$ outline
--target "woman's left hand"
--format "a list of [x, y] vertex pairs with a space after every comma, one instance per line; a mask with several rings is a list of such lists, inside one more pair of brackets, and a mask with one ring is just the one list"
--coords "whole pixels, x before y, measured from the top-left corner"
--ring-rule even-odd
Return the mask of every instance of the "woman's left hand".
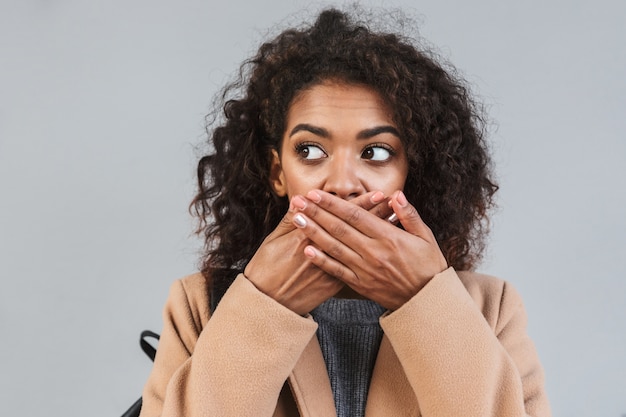
[[390, 198], [390, 205], [404, 230], [347, 201], [320, 190], [313, 190], [305, 196], [293, 196], [292, 203], [300, 212], [293, 217], [293, 221], [315, 245], [305, 247], [304, 252], [311, 262], [327, 273], [341, 280], [361, 295], [378, 303], [387, 309], [394, 310], [400, 307], [424, 287], [433, 276], [447, 268], [447, 263], [430, 228], [424, 223], [414, 207], [410, 205], [401, 190], [394, 192]]

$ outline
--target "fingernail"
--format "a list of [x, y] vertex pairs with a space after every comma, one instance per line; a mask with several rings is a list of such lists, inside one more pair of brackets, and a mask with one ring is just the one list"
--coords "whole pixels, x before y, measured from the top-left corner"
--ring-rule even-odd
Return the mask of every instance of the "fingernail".
[[397, 196], [396, 198], [401, 207], [406, 207], [408, 204], [406, 197], [402, 191], [400, 191]]
[[379, 203], [384, 200], [385, 196], [383, 192], [379, 191], [377, 191], [370, 197], [370, 201], [375, 204]]
[[396, 223], [398, 221], [398, 217], [396, 213], [392, 213], [387, 219], [388, 222], [394, 224], [392, 223]]
[[321, 197], [317, 192], [313, 191], [309, 191], [306, 196], [308, 199], [316, 203], [318, 203], [321, 201]]
[[296, 196], [292, 198], [291, 203], [295, 208], [302, 210], [306, 208], [306, 200], [300, 196]]
[[298, 213], [294, 216], [293, 221], [296, 225], [297, 227], [302, 228], [306, 227], [307, 223], [306, 220], [303, 215]]
[[315, 249], [310, 246], [306, 246], [304, 250], [304, 254], [309, 258], [313, 258], [316, 256]]

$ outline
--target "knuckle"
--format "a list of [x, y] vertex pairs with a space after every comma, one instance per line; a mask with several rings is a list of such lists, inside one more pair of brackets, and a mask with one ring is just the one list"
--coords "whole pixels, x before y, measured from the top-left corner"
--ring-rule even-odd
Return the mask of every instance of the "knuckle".
[[382, 205], [378, 205], [373, 209], [373, 213], [376, 217], [381, 218], [383, 218], [387, 217], [388, 213], [388, 210], [384, 210]]
[[314, 218], [317, 216], [319, 209], [319, 207], [315, 204], [309, 204], [307, 208], [308, 208], [307, 215], [308, 213], [309, 217]]
[[344, 236], [346, 233], [346, 227], [341, 223], [337, 223], [333, 225], [332, 225], [330, 229], [330, 234], [336, 238], [340, 238]]
[[333, 210], [335, 206], [335, 202], [332, 197], [327, 199], [324, 199], [322, 200], [325, 205], [325, 208], [330, 211], [332, 211], [332, 208]]
[[414, 218], [419, 217], [419, 215], [415, 207], [411, 205], [407, 209], [406, 216], [410, 218]]
[[315, 227], [307, 227], [306, 230], [302, 229], [304, 234], [310, 238], [311, 240], [315, 239], [315, 238], [318, 233], [318, 229]]
[[346, 220], [350, 223], [358, 223], [359, 220], [361, 216], [361, 208], [357, 206], [356, 206], [352, 208], [351, 209], [347, 215], [347, 216]]
[[338, 279], [343, 279], [345, 274], [345, 273], [344, 269], [340, 266], [336, 266], [332, 275]]
[[408, 220], [414, 222], [420, 222], [421, 224], [421, 217], [418, 212], [417, 209], [413, 206], [409, 206], [406, 210], [403, 217]]
[[335, 243], [330, 246], [330, 247], [327, 252], [329, 256], [330, 256], [336, 259], [342, 255], [343, 251], [340, 244], [339, 243]]

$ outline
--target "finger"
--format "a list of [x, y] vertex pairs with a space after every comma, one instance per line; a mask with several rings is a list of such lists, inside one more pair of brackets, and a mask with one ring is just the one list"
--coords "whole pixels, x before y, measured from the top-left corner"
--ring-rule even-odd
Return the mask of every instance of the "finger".
[[[342, 232], [341, 226], [337, 221], [338, 218], [342, 223], [346, 223], [363, 234], [369, 237], [374, 237], [384, 233], [387, 226], [387, 222], [383, 221], [381, 217], [386, 217], [390, 212], [379, 211], [384, 215], [380, 217], [348, 201], [342, 199], [331, 194], [318, 190], [308, 192], [306, 197], [309, 203], [306, 202], [298, 207], [301, 210], [332, 234], [336, 235], [334, 231], [337, 227]], [[377, 206], [386, 206], [380, 201]]]
[[367, 246], [366, 237], [361, 234], [340, 220], [335, 217], [334, 228], [329, 232], [303, 213], [297, 213], [293, 219], [294, 224], [301, 230], [303, 234], [321, 250], [331, 257], [346, 265], [354, 265], [361, 261], [360, 255], [352, 249], [354, 247]]
[[393, 210], [395, 216], [402, 225], [405, 230], [413, 235], [421, 237], [428, 241], [434, 241], [434, 236], [431, 230], [424, 222], [414, 206], [409, 203], [402, 191], [398, 191], [392, 194], [389, 204]]
[[372, 200], [377, 199], [375, 204], [373, 200], [372, 203], [369, 207], [363, 207], [377, 217], [381, 219], [386, 219], [390, 215], [394, 213], [388, 203], [390, 199], [383, 194], [380, 190], [372, 196]]
[[352, 203], [366, 210], [370, 209], [381, 203], [385, 198], [384, 194], [379, 191], [372, 191], [356, 197], [349, 201]]
[[388, 204], [389, 198], [381, 191], [372, 191], [348, 201], [359, 206], [380, 218], [385, 218], [394, 212], [392, 210]]
[[310, 262], [331, 276], [345, 283], [352, 282], [358, 279], [355, 273], [344, 265], [313, 246], [309, 245], [304, 248], [304, 254]]

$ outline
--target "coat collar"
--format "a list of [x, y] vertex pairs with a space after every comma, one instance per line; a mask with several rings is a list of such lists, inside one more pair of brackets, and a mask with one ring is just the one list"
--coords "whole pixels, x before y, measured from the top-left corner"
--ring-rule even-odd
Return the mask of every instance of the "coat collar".
[[[419, 409], [416, 397], [388, 338], [383, 335], [371, 380], [366, 407], [366, 417], [405, 416], [419, 416]], [[315, 335], [306, 347], [294, 368], [289, 378], [289, 383], [295, 400], [302, 417], [326, 417], [337, 416], [328, 375], [318, 339]]]

